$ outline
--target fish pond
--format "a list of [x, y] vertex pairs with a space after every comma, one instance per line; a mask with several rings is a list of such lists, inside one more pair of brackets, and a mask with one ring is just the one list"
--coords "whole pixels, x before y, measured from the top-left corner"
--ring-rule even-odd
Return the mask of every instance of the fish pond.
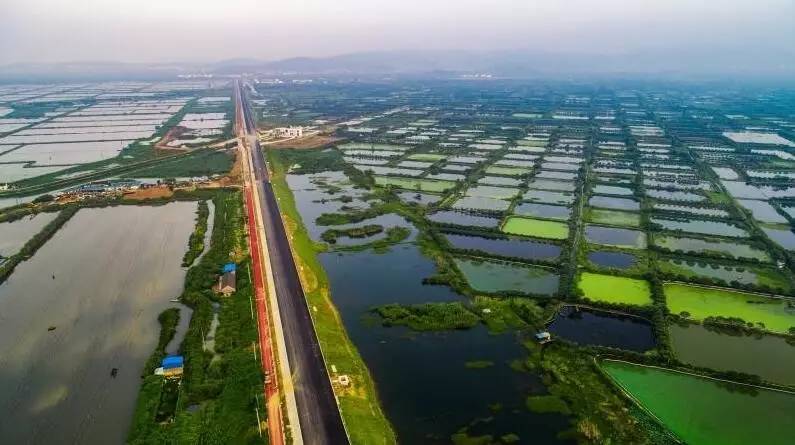
[[557, 292], [559, 283], [559, 276], [553, 271], [549, 269], [515, 263], [495, 261], [469, 257], [457, 257], [454, 262], [459, 270], [473, 289], [480, 292], [494, 293], [509, 292], [538, 295], [551, 296]]
[[10, 222], [0, 223], [0, 258], [9, 257], [17, 253], [29, 239], [41, 231], [47, 224], [55, 219], [58, 214], [57, 212], [52, 212], [48, 213], [41, 213], [29, 216]]
[[607, 196], [593, 195], [588, 202], [589, 206], [608, 209], [636, 211], [640, 210], [640, 203], [632, 199]]
[[427, 216], [427, 219], [433, 222], [440, 224], [463, 226], [481, 227], [486, 228], [496, 228], [500, 222], [500, 220], [496, 218], [455, 211], [439, 211]]
[[[159, 329], [158, 314], [172, 304], [168, 301], [179, 296], [183, 289], [185, 270], [180, 266], [194, 226], [196, 202], [177, 202], [161, 206], [126, 206], [82, 209], [45, 243], [31, 259], [20, 264], [0, 289], [0, 312], [4, 321], [0, 324], [0, 435], [6, 443], [78, 443], [90, 438], [95, 443], [124, 444], [138, 393], [142, 369], [157, 343]], [[119, 369], [115, 379], [110, 374], [113, 367]]]
[[640, 352], [644, 352], [654, 348], [656, 344], [651, 323], [641, 318], [583, 307], [575, 306], [563, 306], [547, 329], [555, 337], [559, 337], [583, 345], [593, 345], [624, 349]]
[[491, 255], [526, 259], [533, 260], [542, 260], [555, 261], [560, 255], [561, 247], [553, 244], [516, 238], [492, 238], [459, 234], [447, 233], [444, 236], [454, 249], [465, 250], [474, 250], [483, 252]]
[[785, 224], [789, 221], [782, 215], [771, 205], [768, 202], [759, 200], [746, 200], [738, 199], [737, 202], [743, 207], [751, 212], [754, 219], [761, 222], [779, 224]]
[[455, 186], [455, 182], [442, 180], [418, 179], [414, 179], [402, 177], [390, 176], [376, 176], [374, 177], [376, 185], [385, 186], [392, 186], [403, 189], [439, 193], [444, 192]]
[[401, 192], [397, 195], [403, 202], [410, 203], [415, 203], [421, 205], [427, 205], [434, 204], [438, 202], [442, 199], [442, 195], [427, 193], [405, 192]]
[[770, 335], [748, 334], [742, 332], [719, 330], [692, 323], [670, 323], [669, 333], [675, 355], [680, 361], [697, 366], [723, 371], [737, 371], [760, 376], [765, 380], [777, 384], [795, 386], [795, 346], [787, 342], [786, 338]]
[[640, 214], [638, 213], [601, 209], [590, 209], [587, 214], [590, 222], [608, 225], [635, 227], [639, 227], [641, 222]]
[[763, 250], [751, 245], [739, 242], [718, 240], [711, 240], [696, 238], [654, 235], [652, 243], [656, 246], [672, 252], [680, 251], [685, 252], [692, 252], [697, 254], [717, 256], [744, 259], [756, 259], [765, 262], [771, 261], [769, 255]]
[[570, 205], [575, 201], [575, 197], [572, 193], [556, 191], [550, 191], [530, 189], [523, 196], [523, 200], [540, 202], [550, 204], [555, 204]]
[[478, 196], [464, 196], [454, 202], [451, 208], [465, 211], [470, 210], [500, 213], [507, 210], [511, 204], [510, 201], [501, 199]]
[[634, 255], [624, 252], [602, 251], [593, 251], [588, 253], [587, 258], [591, 263], [599, 267], [622, 269], [628, 269], [634, 267], [638, 262], [638, 258]]
[[637, 230], [600, 226], [588, 224], [585, 228], [585, 237], [588, 242], [594, 244], [637, 249], [645, 249], [647, 244], [645, 233]]
[[789, 229], [765, 227], [762, 227], [762, 229], [769, 238], [784, 249], [792, 251], [795, 250], [795, 234]]
[[534, 203], [521, 203], [513, 209], [514, 214], [525, 216], [562, 220], [568, 220], [571, 215], [571, 208], [564, 206], [544, 204]]
[[659, 225], [663, 230], [680, 231], [705, 235], [733, 237], [745, 238], [749, 236], [748, 232], [743, 229], [731, 224], [718, 221], [700, 220], [673, 220], [654, 217], [649, 220], [654, 224]]
[[698, 277], [723, 280], [728, 283], [736, 281], [741, 284], [745, 284], [765, 286], [776, 289], [788, 290], [792, 287], [789, 277], [775, 269], [755, 266], [739, 265], [711, 264], [699, 261], [676, 259], [665, 259], [657, 262], [658, 270], [668, 273], [690, 277]]

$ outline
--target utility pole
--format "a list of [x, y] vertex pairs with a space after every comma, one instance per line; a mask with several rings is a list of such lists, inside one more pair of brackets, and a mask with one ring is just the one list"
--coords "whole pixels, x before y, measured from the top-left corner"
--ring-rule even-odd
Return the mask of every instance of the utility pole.
[[260, 419], [259, 412], [259, 396], [255, 396], [256, 402], [255, 411], [257, 419], [257, 424], [258, 428], [259, 436], [262, 437], [262, 423]]
[[[252, 294], [249, 294], [250, 306], [251, 318], [254, 319]], [[249, 280], [249, 283], [252, 283], [251, 276], [250, 268], [250, 264], [248, 264], [247, 267], [248, 276]]]

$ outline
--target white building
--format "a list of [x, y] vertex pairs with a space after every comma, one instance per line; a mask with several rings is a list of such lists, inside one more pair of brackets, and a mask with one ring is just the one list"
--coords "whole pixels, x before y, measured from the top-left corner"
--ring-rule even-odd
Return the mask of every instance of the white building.
[[280, 127], [275, 129], [278, 137], [298, 138], [303, 136], [304, 128], [300, 126], [293, 126], [289, 127]]

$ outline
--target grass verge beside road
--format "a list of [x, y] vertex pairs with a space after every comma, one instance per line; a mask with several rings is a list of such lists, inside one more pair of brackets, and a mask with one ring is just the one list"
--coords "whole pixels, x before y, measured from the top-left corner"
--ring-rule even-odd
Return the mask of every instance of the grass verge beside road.
[[[333, 377], [344, 374], [350, 377], [351, 383], [348, 387], [334, 386], [343, 418], [352, 444], [393, 444], [397, 442], [395, 434], [380, 405], [375, 385], [367, 367], [347, 334], [342, 320], [331, 298], [328, 279], [316, 255], [315, 243], [310, 238], [303, 224], [292, 194], [285, 180], [285, 168], [277, 152], [267, 151], [270, 164], [273, 168], [271, 180], [274, 191], [278, 199], [281, 212], [299, 270], [303, 287], [313, 320], [314, 327], [324, 355], [329, 374]], [[336, 369], [337, 373], [332, 372], [332, 366]]]

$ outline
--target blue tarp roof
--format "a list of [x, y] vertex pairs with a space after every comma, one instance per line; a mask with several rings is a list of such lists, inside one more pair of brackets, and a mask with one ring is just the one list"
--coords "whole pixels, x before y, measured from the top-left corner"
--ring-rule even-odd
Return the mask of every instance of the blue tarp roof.
[[223, 266], [223, 273], [232, 272], [236, 271], [236, 264], [234, 263], [228, 263]]
[[182, 367], [184, 362], [183, 356], [166, 356], [162, 361], [162, 366], [164, 369], [168, 369]]

